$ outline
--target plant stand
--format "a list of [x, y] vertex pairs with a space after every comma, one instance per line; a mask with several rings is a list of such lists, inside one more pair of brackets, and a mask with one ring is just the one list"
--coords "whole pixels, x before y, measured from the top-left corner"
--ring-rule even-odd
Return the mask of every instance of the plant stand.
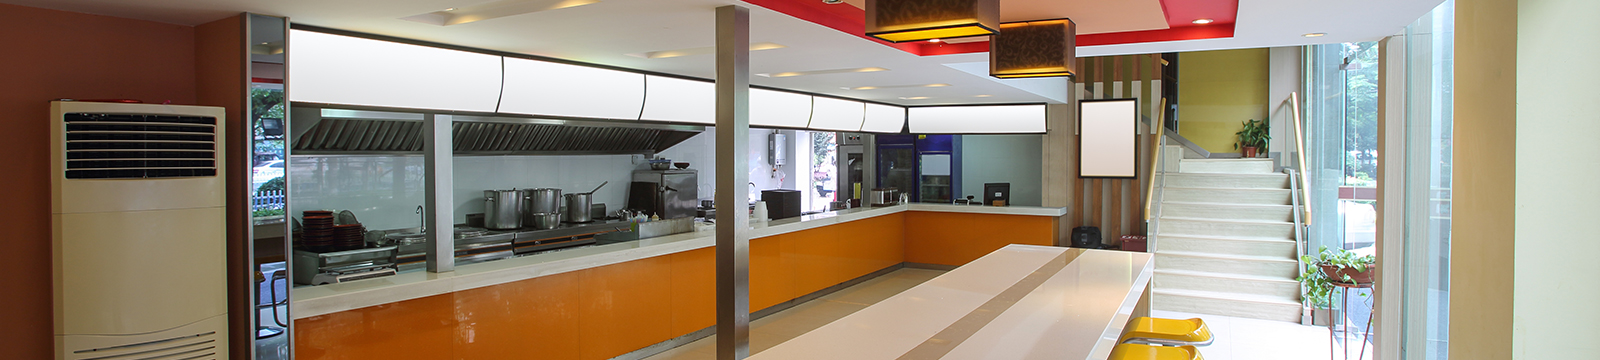
[[[1329, 319], [1328, 323], [1330, 347], [1330, 360], [1335, 358], [1333, 352], [1335, 351], [1334, 330], [1336, 324], [1345, 323], [1341, 332], [1341, 339], [1347, 347], [1349, 343], [1349, 325], [1345, 315], [1348, 314], [1348, 294], [1351, 289], [1371, 289], [1375, 285], [1372, 283], [1354, 283], [1330, 282], [1331, 286], [1336, 287], [1342, 290], [1341, 305], [1339, 309], [1340, 316], [1336, 319]], [[1373, 315], [1375, 315], [1376, 309], [1375, 307], [1369, 315], [1369, 317], [1366, 327], [1362, 335], [1363, 344], [1358, 355], [1358, 360], [1363, 359], [1366, 346], [1366, 339], [1370, 338], [1370, 331]], [[1344, 354], [1343, 359], [1348, 360], [1348, 349], [1342, 349]]]

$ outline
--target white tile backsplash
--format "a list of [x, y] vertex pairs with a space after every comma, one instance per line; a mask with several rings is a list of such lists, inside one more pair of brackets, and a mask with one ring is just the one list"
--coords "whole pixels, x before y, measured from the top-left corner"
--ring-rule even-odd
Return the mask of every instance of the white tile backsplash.
[[[297, 212], [310, 209], [350, 209], [370, 229], [392, 229], [418, 226], [419, 218], [415, 209], [425, 201], [422, 156], [387, 156], [346, 155], [342, 156], [294, 156], [289, 161], [290, 199], [292, 210]], [[621, 209], [625, 204], [632, 171], [649, 169], [647, 163], [635, 162], [637, 155], [568, 155], [520, 156], [459, 156], [455, 158], [454, 212], [456, 223], [464, 223], [466, 214], [484, 212], [483, 191], [550, 187], [563, 189], [563, 193], [586, 192], [606, 181], [611, 182], [595, 194], [592, 202], [606, 204], [609, 210]], [[712, 199], [715, 189], [715, 129], [708, 127], [706, 131], [658, 154], [678, 162], [690, 162], [690, 169], [698, 170], [699, 198]], [[749, 148], [750, 180], [757, 185], [739, 190], [758, 198], [760, 190], [777, 188], [796, 189], [796, 166], [789, 164], [783, 168], [781, 186], [767, 159], [768, 130], [751, 130]], [[791, 151], [796, 147], [795, 131], [784, 131], [788, 136]]]

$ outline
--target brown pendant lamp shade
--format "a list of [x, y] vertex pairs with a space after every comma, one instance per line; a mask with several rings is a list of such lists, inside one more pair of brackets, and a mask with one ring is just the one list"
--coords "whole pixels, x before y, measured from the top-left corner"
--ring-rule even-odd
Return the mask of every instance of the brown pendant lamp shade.
[[1001, 24], [999, 33], [992, 37], [990, 44], [990, 75], [999, 78], [1057, 77], [1071, 77], [1076, 75], [1075, 46], [1075, 24], [1069, 19], [1012, 22]]
[[999, 0], [866, 0], [865, 34], [869, 36], [892, 42], [904, 42], [996, 34], [999, 27]]

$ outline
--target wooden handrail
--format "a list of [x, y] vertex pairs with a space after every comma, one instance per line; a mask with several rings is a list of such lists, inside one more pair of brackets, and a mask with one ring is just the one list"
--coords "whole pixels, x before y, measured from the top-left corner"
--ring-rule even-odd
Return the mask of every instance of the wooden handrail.
[[1164, 97], [1161, 101], [1161, 106], [1155, 120], [1151, 125], [1156, 128], [1156, 137], [1152, 145], [1151, 169], [1147, 178], [1148, 182], [1146, 196], [1146, 204], [1144, 214], [1144, 218], [1146, 222], [1150, 221], [1152, 216], [1153, 203], [1155, 198], [1154, 189], [1156, 182], [1155, 177], [1160, 165], [1161, 153], [1161, 145], [1163, 141], [1165, 125], [1164, 124], [1164, 117], [1166, 109], [1166, 100]]
[[1297, 92], [1291, 94], [1289, 101], [1292, 108], [1292, 112], [1295, 131], [1295, 138], [1297, 149], [1300, 187], [1302, 208], [1304, 215], [1304, 224], [1308, 225], [1312, 222], [1309, 190], [1310, 186], [1309, 181], [1310, 174], [1307, 170], [1305, 153], [1304, 134], [1302, 129], [1303, 123], [1299, 104], [1300, 102]]

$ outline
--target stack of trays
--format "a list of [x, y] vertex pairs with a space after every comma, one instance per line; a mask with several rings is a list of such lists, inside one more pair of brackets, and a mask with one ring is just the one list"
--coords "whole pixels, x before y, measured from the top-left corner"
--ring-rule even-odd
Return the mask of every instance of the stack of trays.
[[365, 240], [364, 237], [365, 230], [363, 225], [358, 224], [333, 225], [332, 233], [333, 251], [355, 250], [364, 247]]

